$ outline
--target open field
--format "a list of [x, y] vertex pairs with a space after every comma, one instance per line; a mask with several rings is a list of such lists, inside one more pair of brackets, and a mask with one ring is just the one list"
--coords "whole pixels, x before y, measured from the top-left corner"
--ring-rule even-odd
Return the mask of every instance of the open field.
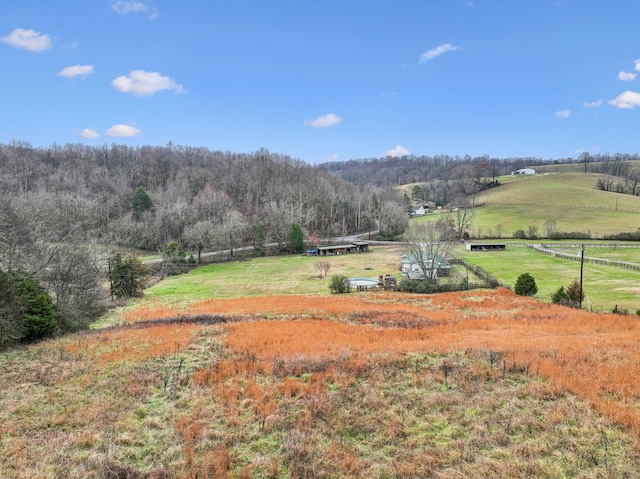
[[[580, 263], [541, 254], [530, 248], [508, 245], [506, 251], [469, 252], [461, 247], [455, 251], [458, 256], [472, 264], [478, 265], [496, 277], [505, 285], [514, 285], [519, 275], [528, 271], [535, 279], [539, 290], [536, 296], [543, 301], [549, 301], [551, 294], [561, 286], [567, 287], [572, 281], [580, 279]], [[597, 311], [609, 311], [616, 305], [633, 313], [640, 308], [640, 272], [619, 267], [595, 264], [585, 262], [583, 273], [583, 287], [586, 297], [584, 307], [590, 306]], [[613, 259], [622, 248], [586, 248], [584, 257], [607, 258]], [[626, 261], [640, 264], [640, 249], [633, 248], [619, 254]], [[567, 253], [577, 253], [577, 250], [563, 249]]]
[[[530, 166], [538, 172], [561, 173], [567, 172], [580, 173], [584, 173], [584, 165], [579, 162], [575, 163], [565, 163], [538, 165]], [[632, 160], [624, 162], [629, 165], [630, 171], [636, 171], [640, 170], [640, 161]], [[591, 171], [599, 164], [595, 163], [591, 163], [588, 167], [588, 171]]]
[[196, 269], [185, 276], [170, 277], [146, 291], [148, 298], [158, 298], [182, 300], [186, 298], [195, 300], [213, 297], [248, 296], [270, 294], [304, 294], [327, 293], [329, 280], [321, 278], [314, 266], [318, 261], [327, 261], [332, 265], [328, 275], [343, 274], [349, 277], [376, 277], [380, 274], [396, 274], [399, 270], [399, 261], [404, 252], [401, 246], [390, 246], [382, 248], [372, 248], [371, 253], [320, 257], [296, 255], [288, 256], [254, 258], [249, 261], [239, 261], [213, 264]]
[[[496, 225], [502, 225], [502, 237], [510, 237], [518, 229], [527, 230], [530, 225], [537, 226], [539, 235], [544, 236], [544, 223], [549, 220], [555, 220], [560, 231], [589, 233], [594, 238], [601, 238], [609, 234], [631, 231], [635, 232], [638, 226], [637, 219], [640, 209], [640, 197], [596, 190], [596, 183], [600, 175], [579, 173], [529, 175], [499, 177], [502, 186], [481, 192], [476, 199], [477, 207], [471, 233], [473, 237], [492, 236], [496, 231]], [[416, 219], [411, 221], [429, 221], [438, 217], [439, 212], [433, 215]]]
[[640, 197], [596, 190], [596, 184], [600, 174], [566, 173], [529, 176], [505, 177], [500, 179], [502, 186], [482, 193], [478, 196], [477, 203], [484, 205], [477, 209], [473, 230], [476, 235], [485, 234], [495, 231], [495, 224], [502, 224], [507, 236], [511, 236], [516, 229], [527, 229], [529, 225], [537, 225], [540, 235], [544, 235], [543, 225], [548, 220], [555, 220], [560, 230], [568, 232], [575, 231], [589, 233], [595, 238], [600, 238], [607, 234], [629, 231], [635, 231], [637, 227], [635, 219], [640, 211]]
[[346, 477], [379, 478], [432, 477], [443, 478], [602, 478], [639, 477], [640, 376], [640, 324], [634, 316], [602, 315], [544, 304], [503, 290], [423, 296], [388, 293], [360, 293], [344, 296], [300, 296], [212, 299], [190, 305], [191, 320], [140, 322], [155, 315], [146, 308], [128, 311], [129, 327], [73, 335], [0, 354], [0, 477], [23, 478], [229, 478]]
[[[366, 277], [377, 278], [379, 274], [399, 274], [399, 260], [406, 252], [401, 245], [374, 245], [371, 252], [366, 254], [345, 255], [322, 258], [330, 262], [331, 268], [327, 278], [321, 279], [314, 267], [318, 257], [290, 256], [257, 258], [250, 261], [239, 261], [228, 263], [218, 263], [198, 268], [185, 275], [169, 277], [145, 291], [145, 298], [134, 303], [156, 308], [171, 307], [185, 307], [195, 302], [211, 298], [220, 298], [291, 294], [328, 294], [331, 274], [344, 274], [350, 277]], [[506, 251], [492, 252], [469, 252], [461, 245], [455, 249], [454, 254], [468, 262], [480, 266], [497, 278], [506, 286], [513, 286], [519, 274], [528, 272], [535, 277], [539, 290], [537, 297], [543, 301], [549, 301], [550, 295], [561, 286], [566, 286], [579, 277], [579, 263], [540, 254], [529, 248], [509, 245]], [[584, 263], [584, 288], [588, 300], [584, 303], [599, 311], [610, 311], [614, 306], [634, 312], [640, 307], [640, 272], [617, 267]], [[585, 257], [620, 258], [624, 261], [640, 264], [640, 248], [586, 248]], [[111, 312], [98, 326], [122, 321], [122, 309]], [[569, 254], [576, 250], [564, 249]]]

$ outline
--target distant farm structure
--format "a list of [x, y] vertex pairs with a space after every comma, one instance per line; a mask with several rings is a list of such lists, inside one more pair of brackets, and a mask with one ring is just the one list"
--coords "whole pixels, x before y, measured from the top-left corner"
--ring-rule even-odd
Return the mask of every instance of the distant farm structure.
[[357, 241], [352, 243], [319, 247], [314, 249], [307, 250], [306, 254], [309, 256], [327, 256], [344, 254], [369, 252], [369, 243], [364, 241]]
[[529, 168], [522, 168], [524, 169], [519, 169], [512, 172], [511, 171], [511, 175], [535, 175], [536, 173], [537, 172], [533, 169]]
[[506, 248], [506, 243], [487, 242], [483, 243], [472, 243], [466, 242], [465, 246], [468, 251], [504, 251]]

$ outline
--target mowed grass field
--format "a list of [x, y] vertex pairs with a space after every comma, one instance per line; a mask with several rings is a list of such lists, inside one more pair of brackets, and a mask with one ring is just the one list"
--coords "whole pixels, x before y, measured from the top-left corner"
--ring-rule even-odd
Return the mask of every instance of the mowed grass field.
[[[399, 272], [399, 262], [402, 255], [406, 254], [400, 244], [381, 248], [373, 247], [371, 253], [343, 255], [327, 257], [303, 256], [304, 255], [254, 258], [247, 261], [234, 261], [226, 263], [217, 263], [199, 268], [185, 275], [167, 278], [144, 293], [149, 299], [162, 298], [179, 301], [218, 297], [248, 296], [274, 294], [324, 294], [329, 292], [329, 279], [331, 275], [338, 274], [350, 277], [368, 277], [377, 278], [379, 274], [395, 274]], [[331, 267], [326, 278], [322, 279], [315, 265], [318, 261], [328, 261]]]
[[[458, 256], [471, 264], [480, 266], [500, 280], [505, 285], [513, 286], [521, 273], [529, 273], [535, 278], [538, 290], [536, 297], [542, 301], [548, 302], [552, 293], [562, 286], [567, 287], [572, 281], [580, 279], [580, 263], [542, 254], [530, 248], [507, 244], [507, 249], [503, 251], [469, 252], [461, 247], [455, 252]], [[586, 296], [583, 306], [598, 311], [610, 311], [617, 305], [619, 309], [625, 309], [634, 314], [640, 307], [640, 271], [615, 266], [603, 265], [585, 262], [583, 268], [583, 289]], [[640, 265], [640, 248], [599, 248], [585, 248], [585, 259], [589, 257], [624, 261]], [[578, 250], [574, 248], [560, 248], [559, 251], [569, 254], [577, 254]]]

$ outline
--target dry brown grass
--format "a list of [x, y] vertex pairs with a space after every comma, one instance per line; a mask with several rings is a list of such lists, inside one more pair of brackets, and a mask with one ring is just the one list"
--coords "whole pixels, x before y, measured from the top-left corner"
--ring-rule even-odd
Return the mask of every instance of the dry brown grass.
[[188, 314], [226, 316], [228, 324], [146, 324], [142, 321], [181, 313], [173, 310], [138, 310], [127, 313], [132, 326], [50, 341], [0, 356], [0, 477], [68, 477], [381, 477], [495, 478], [502, 477], [640, 477], [637, 436], [640, 431], [640, 325], [636, 317], [594, 314], [542, 303], [501, 290], [424, 296], [383, 293], [336, 296], [277, 296], [206, 301], [193, 305]]

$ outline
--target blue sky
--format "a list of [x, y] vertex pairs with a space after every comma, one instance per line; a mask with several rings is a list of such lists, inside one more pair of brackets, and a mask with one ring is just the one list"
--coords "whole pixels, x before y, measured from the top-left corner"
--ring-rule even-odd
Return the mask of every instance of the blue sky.
[[149, 145], [181, 144], [235, 152], [251, 152], [263, 147], [311, 163], [398, 154], [560, 158], [575, 157], [583, 153], [640, 153], [640, 2], [621, 0], [186, 0], [15, 0], [4, 3], [0, 14], [1, 90], [0, 144], [19, 139], [40, 147], [67, 143]]

